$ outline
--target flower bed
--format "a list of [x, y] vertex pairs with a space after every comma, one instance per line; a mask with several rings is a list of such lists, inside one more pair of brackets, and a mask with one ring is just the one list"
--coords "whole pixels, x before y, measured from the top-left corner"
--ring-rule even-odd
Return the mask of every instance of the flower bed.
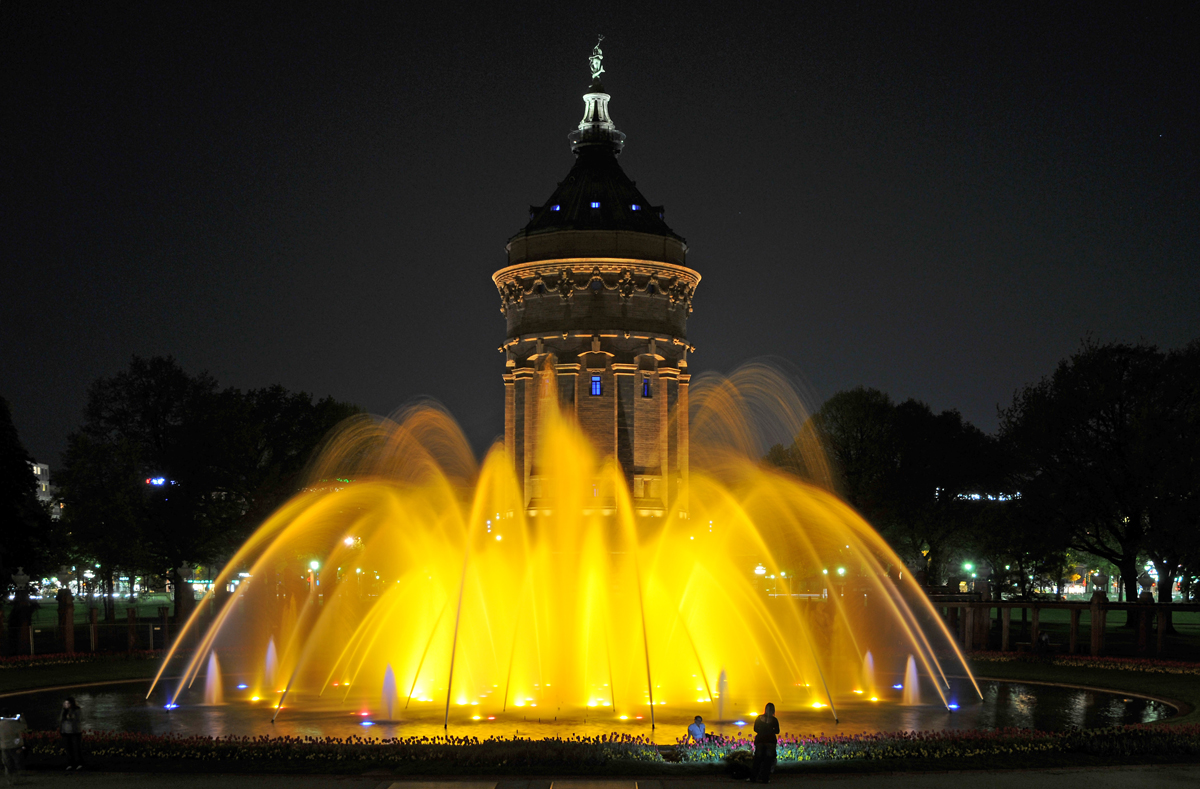
[[[657, 747], [643, 738], [615, 734], [596, 738], [512, 739], [462, 737], [421, 737], [372, 740], [362, 738], [278, 737], [208, 737], [134, 734], [118, 732], [88, 732], [83, 739], [86, 757], [97, 762], [164, 761], [200, 761], [299, 767], [310, 771], [388, 768], [422, 772], [443, 768], [462, 773], [495, 772], [523, 772], [551, 769], [591, 769], [624, 765], [637, 766], [664, 762]], [[27, 736], [31, 756], [38, 761], [51, 761], [61, 757], [62, 749], [57, 734], [37, 731]]]
[[[708, 740], [702, 743], [683, 742], [661, 749], [641, 737], [616, 734], [594, 738], [514, 739], [461, 737], [422, 737], [387, 739], [295, 737], [229, 737], [221, 738], [147, 735], [115, 732], [94, 732], [84, 735], [85, 758], [101, 765], [160, 767], [172, 763], [215, 770], [252, 769], [273, 771], [344, 772], [384, 769], [412, 773], [500, 774], [509, 773], [657, 773], [700, 768], [717, 769], [747, 761], [754, 750], [751, 739]], [[904, 763], [998, 757], [1075, 754], [1117, 761], [1200, 755], [1200, 726], [1132, 726], [1051, 733], [1027, 730], [909, 732], [779, 738], [777, 753], [780, 764], [855, 762]], [[27, 737], [32, 763], [51, 764], [63, 758], [58, 735], [48, 732], [34, 732]], [[684, 763], [674, 767], [666, 762]]]
[[[1112, 757], [1200, 754], [1200, 725], [1178, 726], [1151, 726], [1139, 724], [1130, 726], [1060, 732], [1044, 732], [1022, 729], [903, 732], [807, 737], [781, 736], [776, 746], [779, 763], [816, 761], [966, 758], [972, 757], [1044, 753], [1070, 753]], [[753, 740], [738, 738], [697, 743], [680, 740], [675, 749], [675, 758], [682, 762], [740, 762], [754, 749]]]
[[1000, 663], [1021, 662], [1038, 662], [1058, 666], [1078, 668], [1091, 668], [1152, 673], [1200, 675], [1200, 663], [1143, 658], [1075, 656], [1070, 655], [1036, 656], [1021, 653], [992, 651], [974, 651], [966, 654], [971, 661]]
[[40, 666], [83, 665], [99, 663], [122, 662], [133, 660], [159, 660], [165, 655], [165, 650], [134, 650], [136, 651], [84, 653], [57, 653], [42, 655], [21, 655], [0, 657], [0, 670]]

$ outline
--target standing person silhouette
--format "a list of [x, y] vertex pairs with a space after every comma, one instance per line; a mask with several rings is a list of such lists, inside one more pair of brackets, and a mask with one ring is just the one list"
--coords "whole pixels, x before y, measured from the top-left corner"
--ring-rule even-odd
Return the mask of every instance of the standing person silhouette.
[[83, 766], [82, 761], [82, 729], [81, 710], [73, 697], [68, 697], [64, 700], [60, 716], [59, 727], [67, 757], [67, 763], [66, 770], [81, 770]]
[[749, 782], [768, 783], [776, 761], [777, 736], [781, 730], [775, 712], [775, 705], [771, 703], [766, 703], [763, 714], [756, 718], [754, 725], [755, 739], [754, 757]]

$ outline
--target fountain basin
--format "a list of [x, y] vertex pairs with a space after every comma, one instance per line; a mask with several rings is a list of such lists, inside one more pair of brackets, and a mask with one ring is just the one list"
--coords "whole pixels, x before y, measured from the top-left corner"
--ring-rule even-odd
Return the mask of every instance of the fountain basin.
[[[81, 689], [74, 694], [84, 711], [85, 728], [155, 734], [222, 736], [299, 736], [388, 738], [451, 735], [483, 738], [596, 736], [616, 732], [647, 737], [660, 744], [670, 744], [683, 735], [696, 710], [664, 707], [656, 711], [657, 727], [652, 730], [647, 716], [628, 715], [624, 721], [614, 711], [510, 708], [506, 711], [451, 705], [449, 729], [442, 729], [444, 704], [427, 703], [393, 711], [394, 720], [388, 720], [383, 709], [353, 709], [323, 704], [318, 698], [299, 698], [271, 724], [272, 701], [253, 702], [229, 680], [224, 704], [204, 705], [204, 690], [199, 683], [178, 698], [179, 707], [169, 712], [163, 708], [169, 697], [165, 689], [145, 700], [146, 683], [125, 683]], [[1027, 728], [1051, 731], [1077, 726], [1087, 728], [1159, 721], [1176, 713], [1174, 708], [1161, 701], [1115, 692], [981, 679], [982, 701], [967, 681], [952, 678], [949, 695], [959, 707], [950, 712], [934, 698], [914, 705], [902, 704], [902, 691], [892, 691], [880, 701], [838, 700], [839, 723], [835, 724], [828, 709], [779, 707], [782, 731], [797, 735], [891, 731]], [[63, 691], [27, 693], [8, 699], [8, 706], [25, 714], [31, 728], [53, 730]], [[752, 710], [726, 710], [727, 720], [717, 721], [715, 712], [705, 716], [709, 731], [731, 736], [752, 733]]]

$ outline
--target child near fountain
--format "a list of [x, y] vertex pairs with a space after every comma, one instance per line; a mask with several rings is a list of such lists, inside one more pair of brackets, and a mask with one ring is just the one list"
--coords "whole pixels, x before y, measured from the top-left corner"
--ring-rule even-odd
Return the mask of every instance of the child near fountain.
[[775, 704], [767, 703], [764, 709], [764, 713], [756, 718], [754, 725], [755, 737], [755, 747], [751, 775], [747, 782], [769, 783], [771, 773], [775, 766], [777, 737], [780, 731], [779, 722], [775, 715]]

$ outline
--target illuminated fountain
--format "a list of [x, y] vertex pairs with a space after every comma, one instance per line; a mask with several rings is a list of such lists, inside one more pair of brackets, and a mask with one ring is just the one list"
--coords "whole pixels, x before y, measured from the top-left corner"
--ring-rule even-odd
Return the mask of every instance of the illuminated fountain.
[[[341, 425], [312, 464], [307, 487], [261, 525], [214, 580], [216, 595], [194, 610], [143, 703], [97, 703], [93, 725], [158, 733], [347, 736], [368, 727], [385, 736], [469, 735], [478, 737], [600, 735], [620, 728], [667, 741], [700, 713], [717, 733], [731, 734], [774, 701], [788, 731], [817, 733], [836, 720], [842, 732], [1041, 724], [1046, 709], [1070, 710], [1065, 724], [1147, 722], [1160, 712], [1139, 706], [1114, 718], [1084, 714], [1118, 705], [1073, 697], [1045, 704], [1005, 703], [1029, 690], [986, 684], [987, 702], [937, 614], [883, 538], [831, 492], [830, 475], [795, 391], [772, 369], [750, 366], [728, 379], [692, 377], [687, 327], [701, 274], [687, 265], [688, 246], [617, 163], [627, 139], [611, 118], [599, 42], [592, 52], [583, 119], [569, 134], [574, 165], [506, 246], [504, 265], [492, 275], [506, 324], [503, 345], [504, 439], [479, 464], [453, 419], [435, 407], [414, 408], [389, 421], [360, 417]], [[762, 466], [767, 447], [796, 440], [798, 475]], [[181, 679], [165, 674], [181, 644], [193, 649]], [[200, 688], [191, 689], [206, 663], [205, 699], [222, 707], [199, 709]], [[742, 248], [751, 255], [759, 239], [747, 235]], [[458, 272], [446, 272], [446, 287], [458, 286]], [[767, 291], [758, 281], [737, 284]]]
[[217, 654], [214, 650], [209, 654], [205, 682], [204, 701], [206, 705], [217, 705], [224, 703], [224, 694], [220, 666]]
[[[198, 640], [195, 613], [176, 642], [199, 642], [186, 673], [168, 700], [175, 705], [207, 659], [210, 679], [219, 675], [214, 650], [220, 649], [226, 675], [243, 678], [245, 700], [265, 699], [264, 716], [317, 710], [454, 724], [506, 715], [551, 719], [585, 716], [650, 723], [665, 716], [745, 717], [772, 700], [782, 708], [817, 708], [834, 717], [842, 704], [917, 702], [915, 676], [928, 678], [929, 703], [947, 705], [947, 673], [969, 674], [936, 615], [884, 540], [848, 506], [823, 488], [759, 464], [756, 427], [764, 411], [783, 416], [784, 429], [802, 434], [803, 414], [771, 373], [759, 369], [697, 389], [692, 409], [693, 464], [685, 511], [674, 505], [657, 518], [636, 515], [620, 468], [595, 456], [590, 444], [548, 398], [541, 403], [543, 497], [537, 516], [525, 511], [511, 464], [498, 447], [478, 467], [451, 417], [431, 407], [413, 409], [393, 421], [357, 418], [337, 430], [313, 468], [313, 484], [267, 520], [221, 572], [214, 589], [242, 579]], [[903, 697], [876, 690], [876, 672], [898, 677], [906, 670]], [[825, 464], [813, 451], [805, 460], [818, 479]]]

